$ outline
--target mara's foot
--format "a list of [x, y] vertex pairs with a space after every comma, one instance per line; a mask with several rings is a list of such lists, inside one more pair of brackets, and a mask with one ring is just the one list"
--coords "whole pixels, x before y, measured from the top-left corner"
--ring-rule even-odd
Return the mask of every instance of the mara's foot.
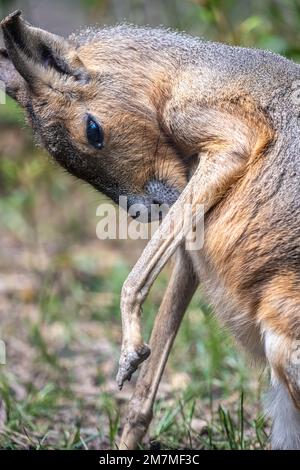
[[147, 344], [143, 344], [136, 348], [126, 348], [122, 351], [119, 363], [119, 368], [117, 376], [117, 382], [119, 389], [122, 389], [124, 383], [127, 379], [129, 381], [132, 375], [136, 370], [140, 363], [147, 359], [151, 352], [149, 347]]

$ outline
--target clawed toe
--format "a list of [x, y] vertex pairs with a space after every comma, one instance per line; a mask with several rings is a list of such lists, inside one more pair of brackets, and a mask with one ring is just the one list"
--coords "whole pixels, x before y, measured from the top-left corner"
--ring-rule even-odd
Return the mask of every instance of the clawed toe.
[[117, 376], [117, 382], [119, 389], [122, 389], [123, 385], [126, 380], [130, 380], [132, 375], [136, 370], [140, 363], [147, 359], [151, 352], [149, 347], [147, 344], [143, 344], [139, 347], [134, 349], [127, 349], [122, 352], [119, 364], [119, 368]]

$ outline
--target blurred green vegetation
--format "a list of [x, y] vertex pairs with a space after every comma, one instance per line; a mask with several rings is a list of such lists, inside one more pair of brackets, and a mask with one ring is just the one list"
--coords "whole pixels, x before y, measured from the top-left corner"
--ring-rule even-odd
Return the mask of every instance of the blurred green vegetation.
[[5, 107], [4, 105], [0, 105], [0, 125], [12, 125], [23, 126], [24, 124], [24, 114], [22, 109], [17, 105], [15, 101], [8, 97], [7, 96]]
[[259, 1], [255, 0], [243, 1], [229, 0], [225, 2], [221, 0], [193, 0], [195, 7], [195, 16], [194, 21], [198, 21], [199, 34], [211, 39], [229, 43], [235, 45], [269, 49], [274, 52], [286, 55], [286, 56], [295, 60], [300, 60], [300, 33], [299, 29], [300, 17], [300, 4], [298, 0], [271, 0]]
[[[98, 242], [95, 237], [96, 207], [102, 197], [85, 185], [73, 179], [51, 163], [43, 151], [33, 146], [30, 131], [25, 129], [23, 112], [8, 98], [6, 105], [0, 107], [0, 215], [1, 224], [0, 273], [1, 298], [0, 302], [1, 336], [7, 343], [8, 365], [1, 369], [0, 391], [5, 404], [0, 409], [0, 447], [5, 448], [81, 448], [114, 447], [120, 430], [120, 416], [128, 397], [117, 393], [114, 379], [119, 351], [120, 336], [119, 297], [122, 284], [141, 247], [123, 242]], [[261, 415], [260, 401], [264, 380], [248, 367], [247, 361], [236, 348], [230, 336], [219, 327], [207, 306], [196, 296], [188, 311], [170, 358], [149, 434], [164, 448], [218, 448], [223, 449], [266, 448], [268, 427]], [[124, 19], [141, 24], [163, 23], [209, 39], [247, 46], [266, 48], [300, 61], [300, 3], [295, 0], [240, 0], [168, 0], [164, 1], [130, 0], [80, 0], [87, 22], [112, 23]], [[144, 308], [143, 319], [146, 336], [150, 332], [168, 277], [168, 271], [160, 276]], [[0, 0], [0, 11], [10, 12], [15, 2]], [[24, 2], [24, 10], [28, 9], [29, 2]]]

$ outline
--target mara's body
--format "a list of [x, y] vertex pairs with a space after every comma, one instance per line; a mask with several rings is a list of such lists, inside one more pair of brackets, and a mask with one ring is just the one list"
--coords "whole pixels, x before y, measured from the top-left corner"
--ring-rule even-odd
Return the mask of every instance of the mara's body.
[[[300, 111], [300, 66], [269, 52], [210, 43], [164, 30], [121, 26], [100, 30], [88, 30], [72, 36], [68, 42], [27, 25], [16, 14], [3, 21], [3, 28], [7, 51], [3, 51], [0, 66], [0, 78], [6, 83], [8, 92], [24, 106], [37, 136], [57, 161], [73, 174], [87, 181], [117, 202], [120, 195], [128, 196], [129, 204], [143, 202], [148, 208], [154, 202], [173, 204], [193, 173], [197, 161], [207, 154], [215, 158], [224, 151], [229, 158], [239, 158], [245, 161], [245, 168], [228, 186], [220, 201], [208, 213], [205, 220], [205, 242], [202, 250], [186, 252], [184, 256], [191, 257], [194, 268], [207, 296], [221, 321], [227, 324], [236, 337], [254, 358], [271, 365], [273, 386], [272, 411], [274, 419], [273, 446], [280, 448], [300, 448], [300, 367], [297, 352], [300, 336], [300, 144], [298, 115]], [[98, 132], [91, 138], [90, 121]]]

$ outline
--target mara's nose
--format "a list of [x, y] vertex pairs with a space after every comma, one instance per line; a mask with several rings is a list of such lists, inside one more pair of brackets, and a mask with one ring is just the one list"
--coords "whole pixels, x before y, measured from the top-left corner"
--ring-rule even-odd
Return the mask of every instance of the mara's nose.
[[151, 204], [159, 206], [165, 205], [172, 206], [179, 196], [179, 190], [174, 187], [170, 185], [166, 182], [158, 180], [152, 180], [148, 182], [145, 189], [147, 194], [151, 200]]

